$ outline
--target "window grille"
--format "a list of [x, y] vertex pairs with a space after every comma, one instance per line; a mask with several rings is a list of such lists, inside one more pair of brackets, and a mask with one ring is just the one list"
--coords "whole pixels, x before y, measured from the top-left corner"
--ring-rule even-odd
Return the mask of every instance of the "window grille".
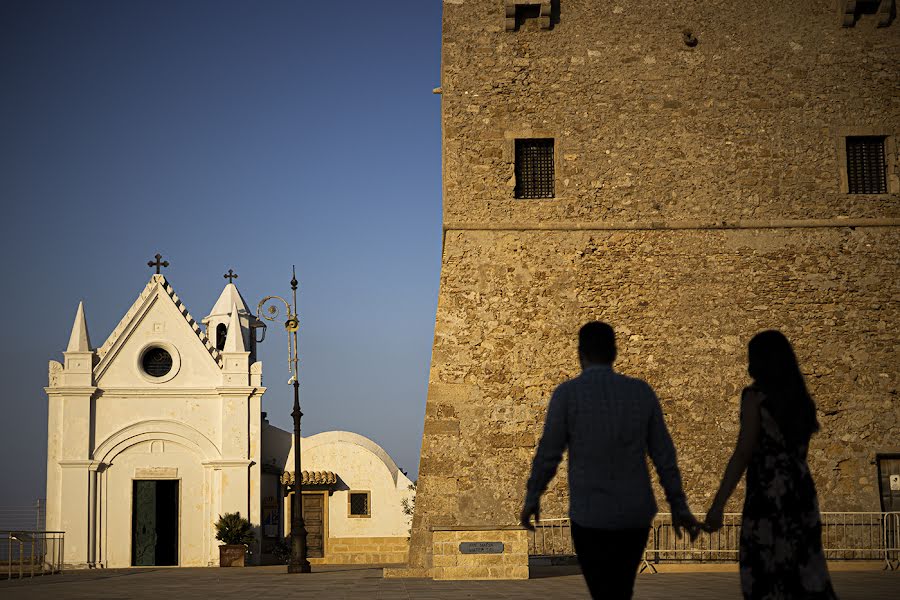
[[849, 193], [860, 194], [887, 194], [885, 159], [885, 138], [877, 136], [862, 136], [860, 137], [848, 137], [846, 141], [848, 188]]
[[515, 197], [523, 199], [554, 198], [554, 139], [519, 139], [515, 141]]
[[361, 493], [350, 493], [350, 497], [349, 501], [350, 507], [350, 516], [369, 516], [369, 494], [365, 492]]
[[536, 21], [539, 28], [545, 30], [551, 29], [559, 22], [560, 8], [560, 0], [505, 0], [506, 31], [518, 31], [529, 21]]
[[541, 4], [517, 4], [515, 7], [515, 19], [516, 29], [520, 28], [526, 20], [540, 18], [541, 14]]
[[144, 371], [149, 375], [153, 377], [162, 377], [169, 373], [173, 365], [173, 360], [171, 355], [164, 349], [157, 347], [153, 347], [145, 352], [142, 358], [142, 366]]

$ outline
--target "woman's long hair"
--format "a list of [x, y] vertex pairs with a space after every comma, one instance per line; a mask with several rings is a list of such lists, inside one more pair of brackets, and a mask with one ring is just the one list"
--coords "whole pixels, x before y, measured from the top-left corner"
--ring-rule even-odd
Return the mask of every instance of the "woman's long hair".
[[748, 344], [748, 372], [755, 382], [755, 386], [765, 394], [766, 398], [764, 405], [776, 421], [787, 442], [792, 445], [807, 445], [813, 433], [819, 430], [814, 401], [809, 394], [794, 351], [790, 343], [782, 333], [776, 330], [767, 330], [755, 335]]

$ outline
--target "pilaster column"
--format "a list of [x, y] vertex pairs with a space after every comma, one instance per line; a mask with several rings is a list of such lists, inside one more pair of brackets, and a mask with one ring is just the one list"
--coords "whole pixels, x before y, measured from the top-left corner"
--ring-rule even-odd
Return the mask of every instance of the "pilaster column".
[[92, 568], [96, 566], [97, 546], [97, 516], [98, 511], [97, 492], [97, 484], [99, 463], [92, 463], [88, 468], [88, 554], [87, 559], [88, 565]]

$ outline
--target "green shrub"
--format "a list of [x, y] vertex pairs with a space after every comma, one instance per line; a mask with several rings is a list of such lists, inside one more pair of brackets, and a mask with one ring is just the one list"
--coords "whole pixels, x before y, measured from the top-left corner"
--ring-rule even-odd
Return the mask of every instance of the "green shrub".
[[219, 515], [219, 520], [215, 523], [216, 533], [216, 539], [227, 545], [238, 545], [243, 544], [249, 546], [255, 542], [255, 535], [253, 531], [253, 527], [249, 520], [242, 517], [239, 512]]

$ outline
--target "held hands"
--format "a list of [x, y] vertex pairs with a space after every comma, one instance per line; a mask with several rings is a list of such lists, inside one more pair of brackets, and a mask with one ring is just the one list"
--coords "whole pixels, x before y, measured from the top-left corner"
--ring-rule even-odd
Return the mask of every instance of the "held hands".
[[717, 531], [723, 526], [724, 517], [722, 508], [714, 504], [707, 513], [705, 521], [702, 525], [702, 529], [707, 532], [710, 533]]
[[522, 510], [520, 517], [520, 522], [522, 526], [531, 531], [534, 531], [535, 527], [531, 524], [530, 520], [532, 515], [534, 516], [535, 523], [539, 523], [540, 507], [539, 501], [534, 503], [526, 503]]
[[695, 541], [701, 530], [702, 525], [698, 521], [691, 512], [672, 513], [672, 524], [677, 537], [681, 538], [683, 534], [681, 530], [685, 530], [688, 534], [691, 542]]

